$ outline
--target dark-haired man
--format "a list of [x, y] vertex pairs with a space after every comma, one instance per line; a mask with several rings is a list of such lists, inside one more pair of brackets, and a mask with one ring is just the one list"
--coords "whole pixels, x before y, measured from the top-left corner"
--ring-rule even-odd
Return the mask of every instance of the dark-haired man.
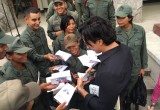
[[32, 48], [28, 55], [30, 60], [34, 63], [40, 72], [41, 73], [41, 77], [46, 77], [46, 73], [48, 72], [48, 69], [51, 65], [52, 67], [52, 61], [56, 60], [55, 59], [51, 53], [51, 52], [48, 46], [46, 36], [44, 30], [40, 25], [40, 11], [38, 9], [34, 7], [29, 7], [25, 12], [25, 21], [27, 25], [26, 29], [22, 33], [20, 38], [23, 43], [28, 47]]
[[[0, 59], [3, 59], [5, 57], [6, 53], [6, 52], [8, 48], [7, 44], [9, 44], [13, 42], [15, 38], [5, 34], [0, 27]], [[3, 77], [3, 74], [0, 70], [0, 84], [5, 81]]]
[[86, 105], [88, 110], [113, 110], [116, 104], [119, 95], [121, 100], [123, 100], [123, 94], [131, 76], [132, 62], [132, 57], [130, 51], [128, 47], [118, 42], [116, 42], [116, 34], [114, 29], [107, 19], [105, 20], [99, 17], [95, 16], [96, 17], [92, 17], [79, 28], [79, 31], [88, 48], [92, 49], [93, 50], [97, 53], [101, 53], [102, 51], [102, 54], [98, 56], [99, 60], [101, 61], [98, 65], [95, 78], [90, 88], [90, 93], [94, 94], [90, 94], [83, 88], [84, 84], [82, 78], [79, 78], [77, 82], [77, 88], [80, 93], [81, 93], [85, 100]]

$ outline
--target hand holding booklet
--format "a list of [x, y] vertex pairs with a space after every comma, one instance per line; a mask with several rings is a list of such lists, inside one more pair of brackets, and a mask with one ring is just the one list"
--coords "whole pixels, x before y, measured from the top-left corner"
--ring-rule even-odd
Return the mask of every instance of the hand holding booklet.
[[[69, 81], [71, 81], [71, 75], [69, 70], [65, 71], [59, 72], [58, 73], [54, 73], [50, 76], [52, 77], [47, 77], [46, 80], [47, 83], [55, 84], [59, 84], [60, 85], [56, 88], [51, 90], [52, 91], [56, 91], [60, 89], [65, 85], [63, 84]], [[50, 92], [49, 90], [48, 92]]]
[[74, 87], [68, 83], [66, 84], [65, 85], [54, 97], [54, 99], [60, 103], [66, 102], [66, 106], [67, 106], [71, 99], [76, 89], [76, 87]]
[[64, 65], [60, 65], [56, 66], [53, 70], [58, 70], [60, 72], [64, 71], [68, 66]]
[[83, 78], [83, 81], [88, 81], [91, 75], [90, 73], [81, 73], [79, 72], [77, 73], [80, 78]]

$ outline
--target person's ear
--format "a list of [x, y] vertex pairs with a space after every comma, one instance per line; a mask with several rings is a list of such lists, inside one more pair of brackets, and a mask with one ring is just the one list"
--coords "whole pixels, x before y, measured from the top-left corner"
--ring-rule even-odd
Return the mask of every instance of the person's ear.
[[128, 19], [130, 22], [132, 18], [129, 18], [128, 16]]
[[27, 16], [25, 16], [24, 19], [27, 24], [28, 24], [29, 17]]
[[13, 60], [12, 59], [11, 55], [6, 54], [6, 58], [9, 60]]
[[99, 41], [98, 39], [98, 44], [101, 45], [103, 45], [103, 40], [101, 38]]

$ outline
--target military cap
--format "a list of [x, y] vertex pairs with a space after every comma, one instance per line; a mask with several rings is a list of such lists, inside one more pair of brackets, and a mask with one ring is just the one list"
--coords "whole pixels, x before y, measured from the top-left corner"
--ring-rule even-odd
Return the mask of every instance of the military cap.
[[66, 0], [53, 0], [54, 3], [59, 2], [64, 2]]
[[122, 17], [127, 17], [128, 15], [132, 15], [132, 7], [128, 5], [124, 4], [126, 5], [121, 5], [117, 10], [115, 16]]
[[76, 35], [74, 34], [69, 34], [65, 36], [64, 39], [64, 47], [67, 48], [71, 46], [74, 46], [78, 41], [78, 39]]
[[8, 45], [9, 49], [6, 51], [9, 52], [21, 53], [25, 53], [29, 51], [30, 50], [32, 49], [28, 47], [27, 47], [21, 42], [19, 38], [16, 38], [12, 44]]
[[8, 44], [12, 43], [15, 39], [16, 38], [5, 34], [1, 29], [0, 27], [0, 44]]

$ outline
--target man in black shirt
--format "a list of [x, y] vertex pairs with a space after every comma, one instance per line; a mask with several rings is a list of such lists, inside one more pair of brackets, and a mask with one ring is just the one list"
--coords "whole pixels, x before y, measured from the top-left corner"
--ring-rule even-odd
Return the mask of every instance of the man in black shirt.
[[[85, 82], [82, 81], [82, 78], [79, 78], [77, 84], [77, 88], [78, 90], [85, 99], [85, 102], [87, 106], [88, 110], [114, 110], [118, 97], [119, 95], [120, 97], [121, 106], [122, 106], [122, 102], [124, 98], [125, 89], [128, 84], [129, 81], [131, 76], [132, 64], [132, 58], [131, 53], [128, 47], [124, 45], [117, 42], [116, 41], [116, 34], [109, 21], [105, 21], [104, 19], [95, 16], [95, 17], [90, 18], [90, 20], [83, 24], [79, 29], [79, 31], [82, 37], [88, 48], [92, 49], [93, 50], [97, 53], [101, 53], [102, 51], [102, 54], [98, 57], [101, 62], [97, 65], [97, 70], [95, 78], [93, 82], [92, 83], [92, 87], [90, 85], [90, 93], [87, 92], [83, 87]], [[94, 85], [94, 94], [92, 90]]]

